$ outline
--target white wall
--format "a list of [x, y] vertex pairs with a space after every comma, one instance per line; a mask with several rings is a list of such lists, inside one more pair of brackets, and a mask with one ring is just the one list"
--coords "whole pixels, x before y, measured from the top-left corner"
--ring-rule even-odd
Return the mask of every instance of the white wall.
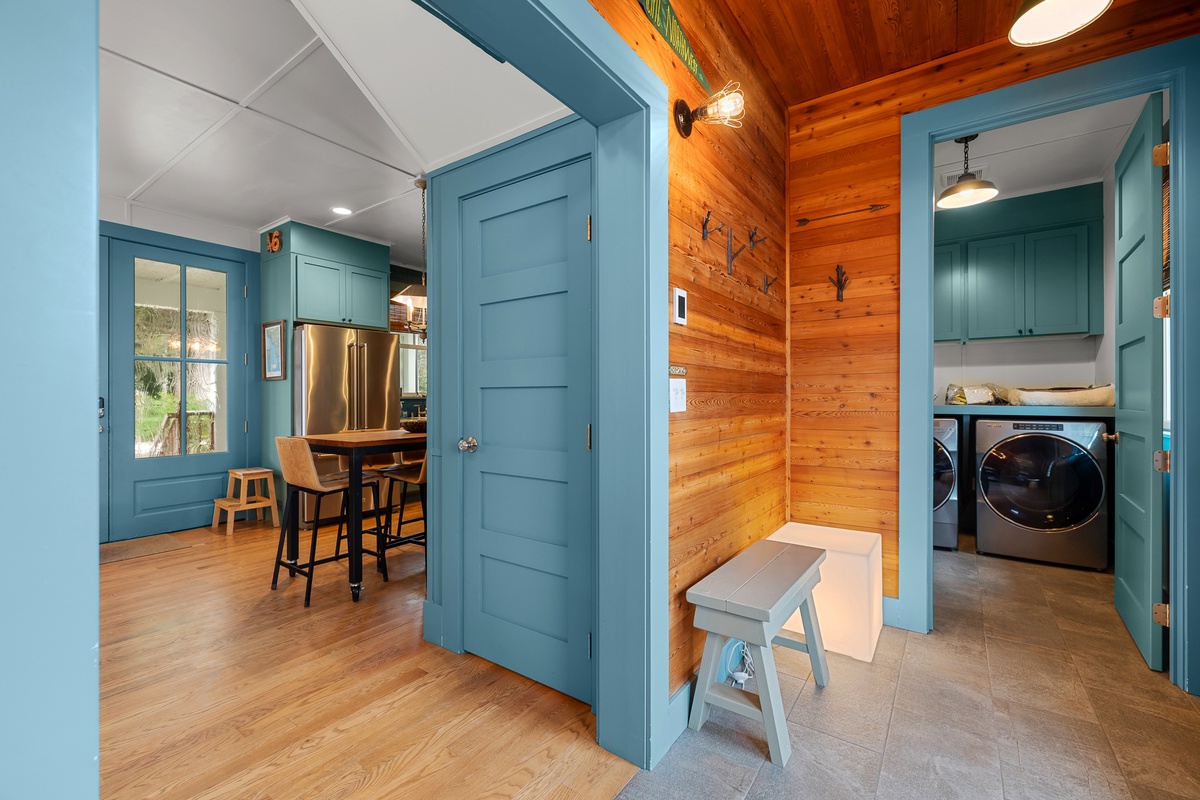
[[1114, 167], [1107, 172], [1103, 180], [1104, 236], [1104, 334], [1094, 337], [1096, 341], [1096, 380], [1098, 384], [1115, 383], [1115, 253], [1112, 244], [1115, 240], [1115, 227], [1113, 210], [1115, 206], [1115, 159]]
[[1064, 337], [1012, 340], [938, 343], [934, 345], [934, 392], [936, 404], [944, 403], [946, 385], [952, 383], [962, 386], [992, 383], [1008, 388], [1037, 389], [1059, 387], [1085, 387], [1100, 383], [1096, 361], [1097, 337]]

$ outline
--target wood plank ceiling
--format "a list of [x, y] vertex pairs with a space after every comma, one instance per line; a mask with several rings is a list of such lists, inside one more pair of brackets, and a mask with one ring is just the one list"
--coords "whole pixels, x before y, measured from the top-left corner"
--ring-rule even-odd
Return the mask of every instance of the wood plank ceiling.
[[[711, 0], [735, 25], [735, 34], [745, 49], [756, 54], [786, 105], [791, 106], [1005, 37], [1020, 0], [794, 0]], [[1115, 0], [1114, 8], [1131, 4], [1139, 0]]]

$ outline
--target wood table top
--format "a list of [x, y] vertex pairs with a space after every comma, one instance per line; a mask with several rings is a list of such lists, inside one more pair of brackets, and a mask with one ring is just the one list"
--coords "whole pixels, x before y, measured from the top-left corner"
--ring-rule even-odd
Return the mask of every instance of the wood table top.
[[398, 430], [374, 430], [350, 431], [338, 433], [310, 435], [302, 437], [312, 445], [338, 447], [371, 447], [394, 444], [401, 445], [409, 445], [424, 444], [426, 440], [426, 433], [414, 433], [402, 429]]

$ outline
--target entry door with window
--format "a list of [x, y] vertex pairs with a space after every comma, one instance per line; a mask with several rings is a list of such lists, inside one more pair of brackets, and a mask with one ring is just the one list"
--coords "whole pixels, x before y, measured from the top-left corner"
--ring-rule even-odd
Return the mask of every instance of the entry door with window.
[[246, 342], [244, 264], [112, 239], [109, 264], [109, 377], [106, 419], [110, 462], [109, 537], [118, 540], [202, 526], [211, 521], [214, 498], [225, 495], [228, 468], [245, 466], [246, 447], [245, 419]]

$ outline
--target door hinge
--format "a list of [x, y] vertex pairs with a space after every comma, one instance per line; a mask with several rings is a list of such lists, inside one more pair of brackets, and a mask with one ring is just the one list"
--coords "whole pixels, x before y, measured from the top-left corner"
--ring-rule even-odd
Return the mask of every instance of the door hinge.
[[244, 421], [244, 433], [248, 433], [248, 421]]
[[593, 633], [589, 632], [588, 637], [588, 658], [591, 659], [592, 657], [592, 634]]
[[1170, 473], [1170, 450], [1156, 450], [1153, 454], [1153, 467], [1156, 471], [1164, 473]]
[[589, 452], [592, 448], [592, 426], [590, 423], [587, 425], [586, 444], [587, 449]]
[[243, 296], [244, 298], [248, 297], [248, 289], [247, 285], [243, 285]]
[[589, 214], [587, 218], [587, 241], [592, 241], [592, 216]]
[[1152, 162], [1154, 166], [1160, 167], [1169, 166], [1170, 162], [1170, 143], [1166, 142], [1152, 147]]
[[1166, 319], [1170, 317], [1170, 295], [1164, 295], [1154, 298], [1153, 305], [1153, 316], [1158, 319]]
[[1152, 617], [1155, 624], [1165, 627], [1170, 627], [1170, 605], [1167, 603], [1157, 603], [1152, 605]]
[[244, 353], [244, 365], [248, 365], [248, 353]]

